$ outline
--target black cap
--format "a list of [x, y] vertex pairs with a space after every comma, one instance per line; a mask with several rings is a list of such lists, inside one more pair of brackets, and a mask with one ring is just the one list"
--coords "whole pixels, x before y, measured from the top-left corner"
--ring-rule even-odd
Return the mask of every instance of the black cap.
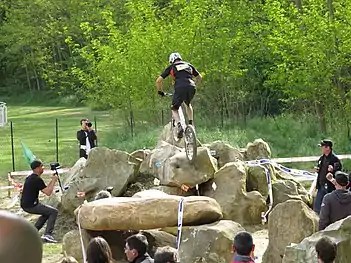
[[333, 143], [332, 141], [328, 139], [325, 139], [321, 141], [318, 145], [319, 147], [326, 146], [331, 148], [333, 147]]
[[337, 171], [335, 175], [335, 179], [338, 185], [339, 184], [341, 186], [347, 186], [349, 183], [349, 175], [346, 173], [339, 171]]
[[30, 165], [31, 169], [33, 170], [43, 165], [43, 162], [39, 160], [34, 160]]

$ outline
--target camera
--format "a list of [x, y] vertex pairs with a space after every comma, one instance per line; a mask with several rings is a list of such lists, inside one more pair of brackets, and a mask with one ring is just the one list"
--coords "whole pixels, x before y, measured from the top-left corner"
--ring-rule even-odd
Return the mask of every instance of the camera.
[[59, 163], [55, 162], [56, 163], [50, 163], [50, 169], [53, 171], [58, 171], [56, 170], [61, 168]]
[[92, 127], [92, 123], [90, 122], [88, 122], [87, 125], [88, 127]]

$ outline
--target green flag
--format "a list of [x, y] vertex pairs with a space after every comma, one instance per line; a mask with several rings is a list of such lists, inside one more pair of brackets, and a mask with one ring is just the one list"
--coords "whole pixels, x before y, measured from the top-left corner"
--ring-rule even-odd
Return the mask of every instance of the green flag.
[[36, 159], [36, 157], [28, 147], [21, 141], [22, 149], [26, 160], [29, 165]]

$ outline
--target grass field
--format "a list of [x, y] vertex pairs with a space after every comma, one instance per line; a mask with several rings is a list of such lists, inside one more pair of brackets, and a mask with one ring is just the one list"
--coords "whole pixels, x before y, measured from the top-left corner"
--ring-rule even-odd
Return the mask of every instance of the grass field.
[[1, 147], [0, 156], [0, 175], [4, 176], [7, 172], [12, 171], [12, 157], [10, 124], [11, 120], [13, 124], [14, 144], [15, 160], [15, 170], [28, 170], [29, 166], [25, 161], [21, 145], [21, 141], [39, 158], [47, 163], [56, 161], [56, 118], [58, 121], [58, 146], [59, 160], [61, 166], [68, 167], [74, 164], [78, 157], [78, 143], [76, 137], [76, 131], [80, 129], [79, 120], [86, 117], [93, 121], [96, 116], [99, 140], [106, 136], [106, 131], [112, 128], [115, 122], [111, 121], [112, 116], [105, 112], [96, 112], [92, 111], [87, 108], [69, 108], [57, 107], [13, 106], [9, 105], [8, 110], [8, 125], [0, 129], [0, 143]]

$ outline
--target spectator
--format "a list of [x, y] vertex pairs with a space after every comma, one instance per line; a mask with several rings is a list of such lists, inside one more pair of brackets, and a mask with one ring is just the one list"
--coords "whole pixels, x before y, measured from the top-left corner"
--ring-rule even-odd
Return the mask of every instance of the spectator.
[[89, 243], [87, 249], [87, 263], [113, 263], [112, 253], [111, 249], [109, 245], [105, 239], [101, 237], [94, 237]]
[[58, 212], [56, 208], [46, 205], [40, 203], [38, 198], [39, 196], [39, 191], [43, 192], [45, 195], [49, 196], [53, 193], [55, 185], [58, 179], [58, 175], [54, 174], [49, 184], [47, 186], [41, 177], [44, 171], [44, 167], [43, 163], [39, 160], [34, 160], [31, 164], [31, 168], [34, 172], [26, 178], [23, 188], [20, 204], [21, 208], [26, 212], [30, 214], [36, 214], [40, 216], [35, 224], [35, 226], [39, 231], [44, 225], [47, 222], [45, 233], [42, 237], [43, 241], [51, 243], [58, 243], [52, 236]]
[[61, 262], [62, 263], [78, 263], [78, 261], [73, 257], [69, 256], [64, 258], [63, 258]]
[[315, 246], [315, 248], [317, 255], [318, 259], [318, 263], [333, 263], [336, 257], [337, 253], [337, 248], [336, 243], [331, 240], [331, 239], [327, 237], [322, 237], [324, 238], [319, 239]]
[[82, 119], [80, 122], [81, 126], [81, 130], [77, 131], [77, 140], [79, 141], [80, 149], [79, 155], [81, 159], [83, 157], [87, 159], [88, 155], [91, 150], [91, 149], [95, 148], [96, 144], [97, 137], [95, 131], [93, 130], [92, 123], [87, 119]]
[[147, 252], [148, 246], [148, 242], [146, 237], [142, 234], [136, 234], [127, 238], [125, 248], [125, 252], [128, 262], [135, 263], [154, 263], [154, 261], [149, 255]]
[[345, 218], [351, 215], [351, 193], [346, 189], [349, 183], [349, 175], [343, 172], [337, 171], [334, 179], [331, 174], [328, 177], [333, 184], [335, 184], [336, 190], [331, 193], [326, 194], [323, 199], [321, 207], [319, 223], [319, 230], [323, 230], [329, 225], [337, 221]]
[[250, 233], [246, 232], [247, 231], [242, 231], [237, 234], [234, 239], [233, 250], [234, 254], [234, 258], [232, 262], [233, 263], [254, 263], [254, 252], [255, 246], [253, 243], [253, 239]]
[[161, 247], [156, 250], [154, 257], [154, 263], [176, 263], [180, 262], [179, 257], [178, 251], [174, 248], [169, 246], [164, 246], [166, 247]]
[[320, 213], [321, 205], [323, 198], [326, 194], [331, 192], [335, 190], [335, 186], [330, 182], [326, 178], [326, 174], [330, 173], [334, 175], [336, 171], [340, 171], [342, 169], [342, 165], [339, 159], [333, 152], [333, 141], [324, 139], [319, 145], [322, 150], [322, 156], [319, 158], [317, 167], [316, 168], [318, 174], [316, 183], [317, 193], [314, 203], [313, 210], [318, 214]]
[[37, 231], [33, 225], [23, 218], [15, 214], [4, 211], [0, 211], [0, 263], [22, 263], [26, 262], [35, 263], [42, 263], [42, 251], [43, 253], [42, 242]]

